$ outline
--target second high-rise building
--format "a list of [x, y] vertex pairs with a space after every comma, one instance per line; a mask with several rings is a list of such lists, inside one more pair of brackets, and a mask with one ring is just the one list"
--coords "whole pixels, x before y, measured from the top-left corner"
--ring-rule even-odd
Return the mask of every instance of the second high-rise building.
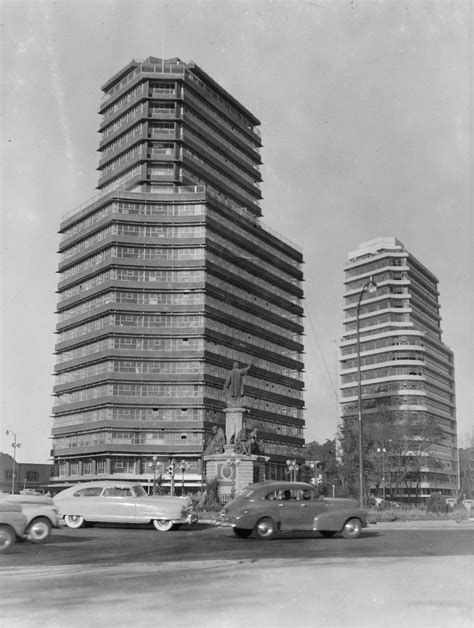
[[[342, 420], [347, 424], [357, 425], [359, 393], [363, 415], [364, 451], [369, 459], [384, 457], [377, 462], [382, 488], [402, 498], [426, 498], [433, 492], [438, 491], [447, 496], [457, 490], [457, 448], [453, 352], [442, 341], [438, 280], [400, 241], [391, 236], [365, 242], [349, 254], [345, 272], [344, 315], [344, 331], [341, 344], [341, 378]], [[398, 436], [405, 431], [406, 437], [396, 442], [390, 431], [390, 423], [399, 425]], [[385, 425], [374, 440], [373, 424], [385, 420]], [[410, 430], [414, 425], [423, 427], [419, 434]], [[372, 451], [368, 451], [366, 445], [372, 441]]]

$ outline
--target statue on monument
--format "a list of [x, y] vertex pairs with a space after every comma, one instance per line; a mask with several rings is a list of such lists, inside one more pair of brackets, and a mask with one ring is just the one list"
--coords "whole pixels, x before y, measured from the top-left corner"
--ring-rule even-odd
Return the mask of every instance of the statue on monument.
[[244, 378], [254, 363], [252, 361], [247, 367], [239, 368], [238, 362], [234, 362], [232, 370], [228, 374], [224, 384], [223, 390], [226, 397], [227, 405], [229, 407], [238, 407], [242, 405], [244, 393]]
[[223, 428], [215, 426], [213, 428], [213, 435], [209, 441], [204, 452], [204, 455], [220, 454], [224, 452], [224, 445], [226, 444], [226, 440]]
[[235, 437], [234, 446], [234, 452], [245, 455], [263, 455], [263, 443], [257, 439], [257, 430], [253, 429], [247, 436], [247, 431], [244, 426]]

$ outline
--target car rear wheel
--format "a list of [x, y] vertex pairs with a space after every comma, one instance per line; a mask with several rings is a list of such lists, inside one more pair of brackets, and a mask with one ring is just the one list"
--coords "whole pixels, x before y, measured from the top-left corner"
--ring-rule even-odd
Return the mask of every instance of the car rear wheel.
[[11, 546], [15, 543], [16, 539], [16, 535], [14, 531], [10, 526], [6, 525], [0, 525], [0, 553], [7, 552]]
[[255, 528], [255, 531], [257, 538], [267, 540], [271, 539], [274, 535], [276, 530], [276, 525], [274, 520], [270, 517], [266, 517], [259, 520]]
[[361, 533], [362, 527], [362, 523], [360, 519], [356, 518], [352, 518], [347, 520], [341, 532], [342, 538], [350, 539], [354, 539], [359, 537]]
[[47, 518], [43, 517], [38, 517], [31, 522], [28, 527], [26, 531], [27, 536], [29, 541], [36, 543], [44, 543], [50, 536], [52, 527], [50, 522]]
[[329, 538], [334, 537], [337, 533], [337, 531], [320, 531], [320, 534], [324, 537]]
[[252, 532], [252, 529], [246, 529], [235, 527], [234, 526], [233, 531], [235, 535], [241, 538], [246, 538], [250, 536]]
[[169, 531], [173, 528], [173, 524], [174, 525], [172, 520], [153, 520], [153, 524], [156, 529], [161, 532], [165, 532]]
[[84, 517], [77, 515], [66, 515], [64, 518], [66, 524], [68, 528], [76, 529], [81, 528], [84, 524]]

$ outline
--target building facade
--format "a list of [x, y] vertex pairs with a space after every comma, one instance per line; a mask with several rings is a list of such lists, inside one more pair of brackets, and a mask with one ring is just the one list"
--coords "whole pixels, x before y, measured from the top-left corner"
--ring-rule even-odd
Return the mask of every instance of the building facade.
[[8, 454], [0, 452], [0, 493], [16, 493], [27, 490], [41, 492], [46, 492], [49, 488], [49, 484], [53, 469], [53, 464], [23, 463], [16, 462], [13, 457]]
[[[358, 418], [359, 356], [364, 435], [370, 436], [371, 424], [383, 417], [399, 425], [424, 424], [431, 437], [418, 433], [405, 452], [406, 467], [400, 471], [400, 453], [394, 451], [400, 445], [393, 442], [388, 431], [384, 442], [374, 443], [385, 456], [384, 484], [400, 497], [426, 497], [435, 490], [450, 496], [458, 487], [457, 438], [453, 352], [442, 342], [438, 279], [393, 236], [365, 242], [349, 254], [345, 272], [344, 313], [344, 330], [341, 345], [341, 405], [343, 422], [356, 422]], [[361, 294], [371, 279], [375, 284], [374, 291]], [[357, 339], [357, 327], [359, 327], [359, 349]]]
[[172, 478], [165, 472], [172, 460], [185, 487], [203, 485], [202, 453], [214, 426], [225, 426], [222, 385], [235, 360], [242, 366], [253, 364], [245, 380], [246, 427], [256, 429], [269, 457], [267, 477], [282, 476], [287, 458], [303, 458], [303, 436], [302, 251], [261, 223], [259, 120], [193, 63], [152, 58], [131, 62], [103, 86], [98, 197], [67, 214], [61, 223], [53, 438], [54, 478], [59, 483], [109, 477], [150, 480], [155, 462], [166, 486]]

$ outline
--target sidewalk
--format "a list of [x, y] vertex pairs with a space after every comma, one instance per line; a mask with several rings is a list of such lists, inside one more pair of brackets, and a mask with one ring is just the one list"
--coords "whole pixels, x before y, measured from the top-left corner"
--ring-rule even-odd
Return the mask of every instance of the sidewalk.
[[474, 518], [458, 522], [454, 520], [400, 521], [385, 522], [369, 523], [367, 530], [391, 530], [395, 529], [418, 530], [431, 530], [435, 529], [454, 530], [474, 530]]

